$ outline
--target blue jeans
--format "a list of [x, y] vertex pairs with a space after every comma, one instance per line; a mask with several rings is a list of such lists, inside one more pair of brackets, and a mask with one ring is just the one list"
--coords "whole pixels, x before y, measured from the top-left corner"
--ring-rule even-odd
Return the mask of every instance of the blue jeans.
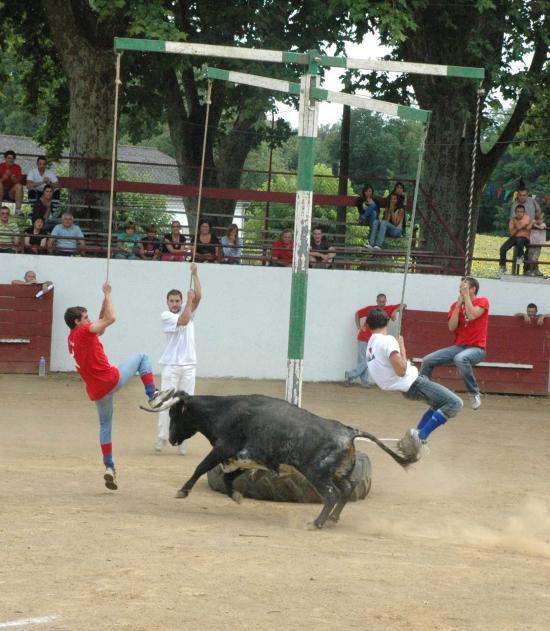
[[369, 240], [370, 245], [382, 247], [383, 244], [387, 235], [391, 237], [402, 237], [402, 226], [398, 227], [388, 221], [383, 220], [381, 221], [377, 221], [371, 233]]
[[360, 377], [361, 383], [365, 384], [368, 383], [368, 378], [367, 357], [366, 359], [368, 343], [362, 341], [358, 341], [357, 356], [357, 366], [353, 369], [347, 373], [348, 378], [355, 378]]
[[120, 389], [139, 371], [140, 376], [152, 372], [152, 366], [148, 355], [141, 353], [134, 355], [118, 366], [119, 372], [119, 381], [113, 390], [101, 399], [95, 402], [98, 414], [100, 427], [99, 434], [101, 444], [111, 443], [113, 408], [113, 397], [115, 392]]
[[378, 221], [378, 208], [376, 204], [370, 204], [367, 209], [360, 213], [359, 218], [359, 223], [362, 225], [368, 225], [370, 229], [370, 233], [372, 233], [374, 224]]
[[408, 391], [403, 393], [406, 398], [412, 400], [424, 400], [435, 410], [440, 410], [448, 419], [456, 416], [463, 406], [463, 402], [457, 395], [447, 388], [430, 380], [427, 376], [420, 374], [413, 383]]
[[479, 394], [479, 388], [473, 372], [473, 366], [483, 360], [486, 355], [486, 351], [481, 348], [477, 347], [461, 346], [456, 345], [444, 348], [424, 356], [419, 374], [431, 379], [433, 368], [440, 365], [447, 365], [453, 363], [456, 365], [459, 374], [463, 380], [469, 394], [474, 395]]

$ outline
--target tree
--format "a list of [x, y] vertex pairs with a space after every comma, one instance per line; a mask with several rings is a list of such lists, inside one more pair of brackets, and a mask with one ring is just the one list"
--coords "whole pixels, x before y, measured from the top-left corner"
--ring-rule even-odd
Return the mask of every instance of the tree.
[[[236, 0], [222, 7], [217, 3], [163, 0], [42, 0], [33, 12], [26, 11], [25, 4], [0, 7], [0, 27], [5, 37], [16, 41], [18, 53], [32, 65], [34, 77], [45, 64], [48, 68], [47, 78], [60, 77], [57, 91], [42, 105], [59, 114], [52, 135], [58, 138], [68, 129], [70, 154], [79, 158], [94, 158], [95, 162], [75, 160], [71, 163], [71, 175], [81, 175], [84, 163], [90, 178], [108, 177], [112, 138], [114, 67], [113, 35], [287, 50], [290, 46], [302, 51], [322, 44], [339, 43], [352, 26], [346, 11], [331, 13], [322, 0], [303, 3], [297, 0]], [[200, 71], [203, 63], [220, 64], [229, 69], [244, 69], [248, 72], [292, 79], [298, 76], [301, 68], [245, 62], [234, 62], [170, 55], [129, 53], [124, 56], [122, 110], [126, 117], [126, 131], [134, 141], [151, 135], [163, 122], [167, 122], [180, 168], [180, 180], [187, 184], [198, 184], [205, 116], [204, 96], [206, 83]], [[218, 82], [214, 87], [205, 162], [205, 186], [238, 187], [244, 162], [249, 151], [270, 134], [264, 122], [265, 113], [274, 107], [274, 95], [262, 90]], [[205, 214], [216, 212], [215, 223], [228, 223], [232, 212], [232, 204], [205, 201]], [[30, 103], [37, 108], [38, 100], [30, 82], [26, 82]], [[276, 130], [282, 140], [289, 134], [288, 127], [280, 121]], [[189, 199], [186, 206], [192, 211], [195, 200]], [[56, 97], [67, 96], [63, 103]], [[47, 32], [40, 26], [48, 24]]]
[[[550, 2], [546, 0], [474, 0], [470, 2], [438, 3], [436, 8], [424, 0], [415, 0], [393, 4], [354, 0], [349, 7], [361, 31], [365, 14], [368, 14], [381, 36], [382, 43], [394, 46], [390, 59], [438, 64], [483, 67], [487, 70], [481, 107], [488, 108], [500, 95], [514, 102], [513, 112], [501, 129], [492, 147], [477, 154], [473, 225], [477, 224], [480, 194], [509, 141], [513, 140], [533, 103], [548, 99], [549, 74], [548, 59], [550, 24]], [[472, 80], [409, 75], [393, 79], [386, 75], [372, 73], [364, 84], [377, 96], [398, 102], [416, 101], [420, 107], [431, 110], [433, 114], [429, 130], [422, 180], [425, 191], [433, 198], [452, 230], [464, 244], [466, 239], [470, 176], [471, 172], [477, 85]], [[455, 248], [450, 240], [443, 235], [443, 252], [453, 253]], [[523, 64], [526, 68], [517, 70]]]

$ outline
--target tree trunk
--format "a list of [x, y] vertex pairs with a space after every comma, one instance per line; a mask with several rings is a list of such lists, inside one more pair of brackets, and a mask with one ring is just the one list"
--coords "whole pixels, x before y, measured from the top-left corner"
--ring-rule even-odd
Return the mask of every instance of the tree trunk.
[[[82, 20], [74, 14], [73, 3], [66, 0], [43, 0], [44, 11], [47, 17], [52, 36], [68, 83], [70, 95], [69, 112], [69, 150], [70, 158], [69, 176], [93, 179], [109, 179], [111, 170], [112, 139], [114, 108], [115, 57], [113, 51], [89, 40], [82, 26]], [[109, 193], [72, 190], [69, 200], [77, 219], [86, 218], [91, 219], [95, 228], [103, 230], [107, 228]]]

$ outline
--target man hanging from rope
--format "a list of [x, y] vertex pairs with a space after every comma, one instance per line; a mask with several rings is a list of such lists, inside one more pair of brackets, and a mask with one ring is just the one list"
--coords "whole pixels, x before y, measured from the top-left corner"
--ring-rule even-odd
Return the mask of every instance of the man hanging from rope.
[[450, 390], [439, 384], [433, 382], [424, 375], [419, 375], [417, 368], [408, 362], [403, 337], [396, 338], [388, 334], [389, 315], [382, 310], [372, 310], [367, 317], [367, 323], [372, 333], [367, 350], [367, 360], [369, 375], [381, 390], [400, 391], [408, 399], [426, 401], [430, 406], [422, 416], [416, 428], [409, 429], [397, 444], [398, 449], [411, 460], [418, 460], [421, 456], [422, 446], [433, 431], [459, 412], [463, 405], [462, 400]]
[[489, 302], [487, 298], [477, 296], [479, 289], [479, 282], [474, 277], [466, 276], [461, 280], [457, 301], [452, 304], [448, 313], [448, 326], [450, 331], [454, 333], [455, 341], [454, 345], [433, 352], [423, 358], [420, 373], [430, 379], [434, 367], [454, 363], [465, 384], [471, 403], [472, 409], [477, 410], [481, 405], [480, 390], [473, 371], [473, 366], [483, 360], [486, 354]]
[[78, 306], [68, 308], [63, 316], [70, 331], [68, 338], [69, 351], [75, 360], [76, 367], [85, 384], [89, 398], [96, 403], [100, 427], [100, 442], [105, 468], [104, 479], [106, 487], [111, 490], [117, 490], [116, 472], [112, 454], [112, 442], [111, 438], [113, 410], [113, 394], [120, 389], [138, 372], [145, 388], [151, 409], [157, 409], [172, 396], [174, 389], [162, 391], [156, 390], [150, 359], [145, 353], [139, 353], [130, 357], [118, 367], [111, 366], [99, 338], [115, 321], [115, 312], [111, 297], [112, 286], [107, 280], [102, 287], [104, 296], [99, 317], [96, 321], [90, 322], [86, 308]]

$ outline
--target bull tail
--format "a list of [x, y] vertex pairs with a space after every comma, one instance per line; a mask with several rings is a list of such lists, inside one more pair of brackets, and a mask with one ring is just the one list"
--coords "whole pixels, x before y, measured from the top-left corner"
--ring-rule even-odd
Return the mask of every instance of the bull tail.
[[358, 439], [364, 439], [375, 444], [388, 454], [399, 464], [405, 468], [410, 464], [416, 461], [400, 455], [386, 445], [379, 439], [375, 436], [367, 432], [361, 430], [355, 429], [356, 433], [356, 436], [354, 436], [353, 440]]

